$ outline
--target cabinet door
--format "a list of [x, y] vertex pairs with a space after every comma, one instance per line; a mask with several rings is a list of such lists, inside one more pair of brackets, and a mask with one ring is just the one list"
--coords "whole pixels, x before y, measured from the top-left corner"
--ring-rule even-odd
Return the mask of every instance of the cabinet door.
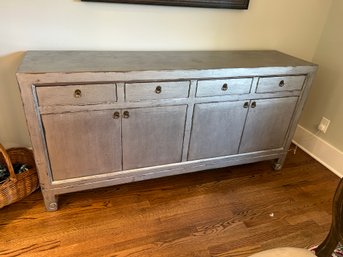
[[244, 124], [248, 108], [248, 103], [243, 101], [239, 101], [235, 102], [208, 103], [200, 104], [196, 104], [194, 108], [194, 114], [189, 151], [188, 160], [192, 160], [237, 154]]
[[89, 111], [70, 113], [41, 115], [43, 123], [50, 162], [53, 180], [61, 180], [99, 174], [121, 170], [121, 127], [119, 117], [113, 115], [115, 111], [111, 110], [103, 110], [99, 111]]
[[122, 127], [123, 139], [123, 169], [131, 169], [180, 162], [182, 157], [182, 151], [187, 105], [183, 105], [181, 106], [175, 106], [133, 109], [123, 110]]
[[285, 139], [294, 111], [298, 97], [286, 97], [288, 98], [268, 99], [251, 101], [246, 123], [242, 138], [240, 149], [240, 153], [250, 152], [271, 149], [279, 148], [283, 147]]

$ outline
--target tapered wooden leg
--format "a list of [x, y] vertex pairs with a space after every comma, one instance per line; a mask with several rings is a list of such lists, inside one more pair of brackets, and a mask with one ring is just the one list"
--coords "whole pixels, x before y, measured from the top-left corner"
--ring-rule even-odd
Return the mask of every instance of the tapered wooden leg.
[[56, 211], [58, 208], [58, 196], [52, 193], [53, 192], [45, 191], [44, 190], [42, 191], [45, 205], [47, 211]]

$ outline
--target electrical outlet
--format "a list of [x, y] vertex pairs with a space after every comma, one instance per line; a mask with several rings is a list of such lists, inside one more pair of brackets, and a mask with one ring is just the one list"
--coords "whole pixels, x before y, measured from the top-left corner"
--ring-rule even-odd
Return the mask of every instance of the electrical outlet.
[[322, 133], [326, 133], [327, 129], [328, 129], [330, 122], [330, 120], [324, 117], [322, 117], [320, 124], [318, 126], [318, 130], [322, 132]]

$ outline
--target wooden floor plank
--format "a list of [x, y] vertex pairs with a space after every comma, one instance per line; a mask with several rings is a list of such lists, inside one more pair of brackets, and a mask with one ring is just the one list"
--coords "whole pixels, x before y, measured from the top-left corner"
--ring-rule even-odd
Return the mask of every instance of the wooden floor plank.
[[280, 171], [273, 171], [269, 161], [243, 165], [140, 182], [69, 194], [60, 196], [60, 209], [56, 212], [45, 212], [41, 192], [37, 191], [23, 200], [0, 210], [0, 256], [88, 256], [172, 257], [188, 256], [245, 257], [255, 252], [274, 247], [285, 246], [307, 247], [318, 244], [328, 232], [331, 221], [331, 207], [333, 195], [339, 178], [299, 149], [296, 154], [289, 153], [284, 168]]

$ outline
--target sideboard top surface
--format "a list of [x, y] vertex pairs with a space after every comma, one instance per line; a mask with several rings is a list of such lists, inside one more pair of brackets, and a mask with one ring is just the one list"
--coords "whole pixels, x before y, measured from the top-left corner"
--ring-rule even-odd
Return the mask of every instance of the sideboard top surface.
[[270, 50], [268, 51], [138, 51], [128, 51], [124, 52], [120, 51], [27, 51], [22, 63], [18, 69], [18, 73], [56, 73], [65, 72], [69, 73], [76, 72], [119, 72], [142, 71], [183, 70], [225, 69], [232, 68], [249, 68], [272, 67], [287, 67], [310, 66], [316, 66], [315, 64], [275, 51]]

